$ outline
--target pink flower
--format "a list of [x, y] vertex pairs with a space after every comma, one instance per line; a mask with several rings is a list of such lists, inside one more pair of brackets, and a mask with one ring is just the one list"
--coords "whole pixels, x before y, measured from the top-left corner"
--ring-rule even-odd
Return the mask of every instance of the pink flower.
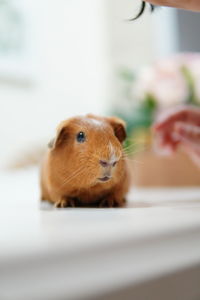
[[194, 84], [196, 97], [200, 100], [200, 54], [179, 54], [167, 59], [162, 60], [155, 63], [151, 66], [149, 66], [141, 70], [137, 79], [134, 86], [134, 93], [137, 99], [142, 100], [149, 94], [154, 97], [158, 104], [161, 108], [183, 103], [188, 99], [189, 93], [188, 83], [183, 73], [183, 67], [187, 68], [191, 75], [194, 80]]
[[200, 54], [196, 53], [192, 53], [194, 54], [187, 54], [184, 56], [186, 65], [191, 74], [192, 77], [194, 82], [194, 90], [196, 98], [199, 104], [200, 104]]

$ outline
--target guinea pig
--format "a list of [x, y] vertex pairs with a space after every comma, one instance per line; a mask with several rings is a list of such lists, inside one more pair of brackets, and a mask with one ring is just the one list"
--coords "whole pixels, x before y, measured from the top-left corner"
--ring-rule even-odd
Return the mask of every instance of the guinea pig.
[[46, 154], [42, 165], [41, 174], [41, 199], [49, 201], [57, 207], [73, 207], [77, 206], [118, 207], [122, 207], [125, 203], [125, 197], [128, 191], [130, 182], [127, 162], [123, 152], [123, 148], [122, 144], [126, 137], [125, 125], [124, 121], [116, 117], [101, 117], [88, 114], [90, 115], [79, 116], [71, 118], [60, 123], [57, 130], [57, 135], [49, 144], [49, 148]]

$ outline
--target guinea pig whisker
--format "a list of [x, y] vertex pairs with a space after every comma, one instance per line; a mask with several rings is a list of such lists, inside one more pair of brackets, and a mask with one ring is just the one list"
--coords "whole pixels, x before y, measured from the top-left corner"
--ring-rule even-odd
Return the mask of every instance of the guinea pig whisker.
[[[125, 153], [123, 153], [123, 155], [122, 160], [127, 161], [134, 162], [142, 164], [144, 163], [140, 161], [135, 159], [134, 157], [130, 158], [130, 156]], [[140, 153], [141, 151], [140, 149], [139, 151], [136, 151], [132, 154]]]
[[[135, 149], [136, 148], [131, 149], [131, 152], [132, 154], [143, 151], [148, 149], [148, 146], [146, 145], [141, 145], [140, 147]], [[129, 153], [130, 155], [130, 149], [126, 150], [125, 149], [124, 153]]]
[[135, 159], [125, 158], [121, 159], [123, 160], [133, 162], [134, 162], [141, 164], [145, 164], [143, 162]]
[[[131, 154], [135, 152], [136, 151], [133, 151], [135, 147], [135, 145], [130, 145], [130, 147], [128, 146], [127, 148], [123, 148], [123, 152], [129, 154]], [[146, 149], [146, 146], [142, 145], [142, 143], [139, 145], [144, 147], [141, 148], [144, 150]], [[141, 152], [141, 149], [140, 150]]]
[[[132, 149], [131, 149], [127, 151], [123, 151], [123, 153], [127, 156], [133, 155], [134, 154], [138, 152], [140, 152]], [[140, 151], [141, 151], [141, 150], [140, 149]]]
[[127, 149], [123, 149], [123, 152], [129, 154], [133, 152], [134, 151], [134, 147], [131, 147]]
[[75, 171], [69, 176], [68, 177], [67, 179], [66, 177], [67, 181], [69, 181], [75, 177], [81, 172], [85, 169], [85, 166], [82, 166]]
[[136, 154], [139, 153], [143, 152], [143, 150], [139, 149], [141, 150], [136, 150], [129, 153], [123, 152], [123, 153], [126, 158], [130, 158], [130, 154], [131, 156]]
[[130, 147], [134, 147], [138, 145], [142, 145], [142, 142], [136, 142], [132, 140], [134, 139], [128, 139], [125, 141], [130, 142], [130, 145], [129, 145], [125, 147], [122, 148], [125, 149], [126, 149]]
[[76, 169], [74, 172], [69, 175], [70, 176], [65, 177], [66, 173], [66, 169], [64, 166], [60, 168], [62, 169], [59, 171], [59, 173], [60, 177], [64, 177], [64, 179], [68, 179], [69, 177], [74, 176], [72, 175], [80, 169], [81, 168]]
[[85, 168], [85, 166], [81, 166], [81, 167], [70, 175], [71, 176], [66, 177], [61, 186], [62, 187], [68, 183], [73, 179], [83, 172]]
[[73, 172], [70, 176], [65, 177], [62, 181], [62, 183], [60, 187], [62, 188], [64, 186], [73, 178], [75, 177], [76, 173], [77, 172]]
[[132, 140], [134, 139], [128, 139], [125, 141], [130, 142], [130, 145], [126, 146], [125, 148], [130, 146], [138, 144], [134, 141]]
[[134, 144], [130, 145], [126, 147], [123, 148], [124, 151], [127, 151], [133, 149], [137, 146], [139, 146], [137, 144]]
[[124, 151], [123, 153], [128, 157], [129, 157], [136, 154], [137, 153], [143, 152], [140, 150], [134, 150], [136, 151], [130, 150], [132, 151], [126, 152]]
[[72, 175], [68, 180], [66, 180], [62, 183], [61, 188], [67, 185], [68, 184], [74, 179], [78, 176], [82, 174], [84, 170], [79, 171], [76, 175], [75, 173], [73, 177]]

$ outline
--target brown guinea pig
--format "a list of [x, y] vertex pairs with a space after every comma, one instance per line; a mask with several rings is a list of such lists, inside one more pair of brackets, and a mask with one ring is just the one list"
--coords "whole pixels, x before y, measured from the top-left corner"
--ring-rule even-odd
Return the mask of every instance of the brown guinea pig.
[[94, 206], [105, 207], [122, 207], [125, 203], [125, 196], [128, 191], [129, 185], [129, 177], [126, 160], [124, 156], [122, 144], [126, 137], [125, 124], [121, 119], [114, 117], [100, 117], [92, 115], [73, 117], [63, 122], [58, 126], [56, 138], [50, 142], [48, 151], [43, 162], [41, 173], [41, 199], [50, 201], [57, 207]]

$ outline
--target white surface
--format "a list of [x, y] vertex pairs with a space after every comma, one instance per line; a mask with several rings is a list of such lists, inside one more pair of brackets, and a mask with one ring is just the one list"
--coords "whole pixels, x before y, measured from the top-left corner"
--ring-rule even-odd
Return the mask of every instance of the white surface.
[[[0, 300], [11, 300], [80, 299], [95, 299], [104, 295], [132, 287], [129, 300], [136, 291], [137, 285], [149, 282], [155, 278], [159, 279], [169, 274], [179, 273], [183, 270], [192, 271], [186, 283], [183, 279], [171, 291], [170, 299], [195, 299], [200, 296], [200, 287], [192, 270], [195, 265], [200, 276], [200, 189], [163, 189], [133, 190], [130, 194], [127, 208], [121, 209], [54, 209], [50, 207], [39, 209], [38, 173], [34, 168], [29, 170], [1, 174], [0, 179], [1, 186], [0, 191], [1, 206], [0, 219]], [[159, 292], [152, 292], [150, 299], [159, 299]], [[146, 299], [138, 290], [137, 299]], [[151, 293], [148, 289], [143, 288], [142, 293]], [[112, 299], [112, 295], [110, 295], [104, 299]], [[118, 299], [116, 295], [114, 299]]]

